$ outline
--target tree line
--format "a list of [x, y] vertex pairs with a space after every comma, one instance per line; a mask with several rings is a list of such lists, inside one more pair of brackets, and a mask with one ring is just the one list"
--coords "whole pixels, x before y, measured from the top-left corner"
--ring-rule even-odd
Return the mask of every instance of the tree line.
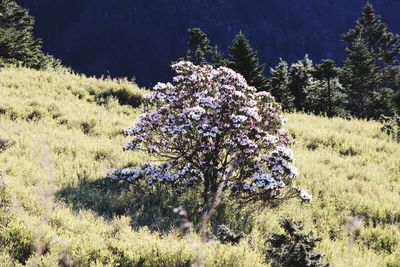
[[35, 21], [34, 17], [30, 15], [28, 10], [20, 6], [13, 0], [0, 0], [0, 66], [6, 64], [21, 64], [29, 68], [42, 69], [49, 67], [54, 67], [60, 65], [60, 61], [42, 51], [42, 40], [33, 36], [33, 28]]
[[242, 74], [250, 85], [256, 87], [258, 91], [269, 91], [281, 104], [285, 111], [302, 111], [317, 114], [325, 114], [330, 117], [335, 116], [350, 116], [377, 119], [382, 115], [391, 116], [400, 112], [400, 67], [399, 63], [400, 47], [400, 36], [389, 31], [387, 26], [377, 14], [371, 4], [367, 3], [362, 9], [362, 15], [348, 32], [342, 35], [342, 39], [347, 45], [345, 51], [346, 57], [341, 67], [336, 64], [332, 59], [325, 59], [316, 65], [306, 56], [302, 59], [291, 64], [281, 59], [277, 66], [270, 69], [268, 78], [265, 74], [265, 65], [259, 62], [256, 52], [242, 31], [237, 34], [228, 50], [230, 55], [226, 58], [217, 46], [213, 46], [205, 33], [199, 28], [188, 29], [189, 36], [188, 49], [185, 59], [199, 65], [210, 64], [216, 67], [226, 66]]
[[[212, 45], [205, 32], [198, 28], [189, 29], [188, 49], [185, 59], [191, 61], [197, 65], [210, 64], [216, 67], [227, 66], [240, 73], [245, 77], [249, 84], [256, 87], [260, 91], [269, 91], [281, 104], [285, 111], [303, 111], [318, 114], [325, 114], [330, 117], [335, 116], [351, 116], [378, 119], [381, 115], [390, 116], [400, 113], [400, 67], [399, 63], [400, 45], [400, 36], [389, 31], [387, 26], [376, 13], [372, 5], [368, 3], [363, 7], [361, 17], [356, 21], [355, 26], [341, 37], [347, 46], [345, 50], [346, 56], [342, 66], [338, 66], [332, 59], [325, 59], [316, 65], [306, 54], [303, 59], [290, 64], [282, 59], [275, 67], [270, 68], [268, 78], [265, 74], [265, 65], [260, 62], [256, 52], [242, 31], [235, 36], [229, 49], [229, 57], [225, 56], [218, 46]], [[41, 69], [60, 65], [60, 62], [42, 51], [42, 41], [33, 35], [34, 18], [30, 16], [28, 10], [20, 6], [13, 0], [0, 0], [0, 64], [21, 64], [27, 67]]]

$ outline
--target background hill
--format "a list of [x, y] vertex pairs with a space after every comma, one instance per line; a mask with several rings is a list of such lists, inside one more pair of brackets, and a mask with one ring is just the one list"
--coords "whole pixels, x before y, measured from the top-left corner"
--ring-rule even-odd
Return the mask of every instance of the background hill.
[[122, 134], [122, 129], [131, 125], [140, 112], [138, 105], [145, 91], [126, 80], [94, 79], [64, 71], [37, 71], [21, 68], [8, 67], [0, 71], [0, 136], [2, 144], [0, 155], [0, 266], [20, 266], [25, 263], [29, 266], [125, 266], [190, 266], [198, 256], [195, 251], [202, 251], [201, 257], [207, 266], [269, 266], [264, 255], [265, 237], [272, 233], [281, 231], [277, 225], [279, 217], [288, 217], [303, 221], [307, 229], [323, 239], [317, 249], [326, 255], [326, 260], [334, 266], [399, 266], [400, 252], [400, 171], [399, 146], [380, 131], [380, 124], [363, 120], [330, 119], [303, 114], [288, 114], [289, 122], [286, 127], [297, 140], [293, 146], [301, 178], [297, 181], [313, 195], [314, 199], [309, 205], [293, 200], [276, 209], [258, 210], [255, 222], [246, 222], [245, 218], [233, 218], [235, 212], [219, 215], [231, 219], [229, 227], [241, 223], [249, 229], [238, 245], [223, 245], [214, 239], [205, 245], [200, 243], [196, 235], [180, 235], [171, 208], [184, 203], [184, 198], [169, 198], [157, 191], [143, 191], [139, 188], [109, 181], [104, 178], [111, 169], [136, 165], [149, 159], [145, 154], [122, 152], [122, 146], [128, 141]]
[[[164, 1], [141, 1], [121, 0], [117, 1], [97, 0], [18, 0], [22, 5], [30, 9], [31, 14], [37, 18], [36, 30], [37, 36], [43, 38], [46, 51], [60, 59], [67, 65], [80, 72], [92, 75], [110, 74], [114, 77], [131, 77], [134, 73], [140, 85], [149, 86], [160, 80], [165, 80], [170, 77], [169, 66], [170, 62], [183, 55], [186, 50], [187, 34], [186, 29], [190, 27], [202, 27], [214, 44], [218, 44], [224, 50], [238, 31], [243, 30], [250, 41], [258, 51], [261, 61], [270, 66], [275, 66], [280, 57], [290, 62], [303, 58], [304, 54], [310, 53], [310, 59], [319, 60], [325, 58], [332, 58], [341, 63], [344, 56], [344, 47], [339, 37], [353, 26], [354, 22], [360, 15], [361, 7], [366, 4], [366, 0], [318, 0], [282, 0], [262, 1], [258, 0], [242, 1], [236, 0]], [[399, 0], [372, 0], [371, 3], [389, 26], [389, 31], [400, 33], [400, 21], [398, 20]]]

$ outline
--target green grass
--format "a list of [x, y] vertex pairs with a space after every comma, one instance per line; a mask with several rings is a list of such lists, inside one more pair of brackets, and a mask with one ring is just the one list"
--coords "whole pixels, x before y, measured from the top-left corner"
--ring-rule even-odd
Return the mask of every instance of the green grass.
[[[9, 67], [0, 71], [0, 138], [13, 141], [0, 153], [0, 266], [172, 266], [189, 266], [199, 257], [208, 266], [268, 266], [268, 261], [264, 259], [265, 237], [272, 232], [279, 232], [278, 220], [281, 216], [303, 220], [306, 229], [323, 238], [318, 248], [333, 266], [400, 266], [400, 146], [381, 132], [379, 123], [358, 120], [330, 119], [303, 114], [289, 114], [287, 128], [295, 138], [294, 151], [301, 176], [297, 182], [312, 193], [314, 200], [307, 204], [292, 200], [275, 209], [268, 208], [258, 211], [244, 239], [238, 245], [224, 245], [214, 239], [203, 245], [196, 234], [183, 235], [178, 232], [172, 209], [176, 204], [190, 204], [190, 194], [176, 200], [157, 190], [144, 191], [133, 186], [112, 183], [103, 178], [110, 169], [136, 165], [149, 159], [144, 153], [122, 152], [122, 146], [129, 140], [122, 135], [122, 129], [132, 125], [140, 111], [137, 107], [146, 92], [126, 80], [117, 80], [89, 78], [64, 71], [39, 71]], [[230, 226], [237, 227], [237, 223], [232, 219]], [[229, 218], [235, 215], [223, 214]]]

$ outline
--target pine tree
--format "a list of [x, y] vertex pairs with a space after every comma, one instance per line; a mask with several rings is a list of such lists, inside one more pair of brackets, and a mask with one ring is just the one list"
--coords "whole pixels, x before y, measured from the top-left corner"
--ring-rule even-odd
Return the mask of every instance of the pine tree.
[[229, 65], [229, 61], [224, 58], [223, 52], [221, 52], [217, 46], [212, 47], [206, 33], [199, 28], [189, 28], [188, 31], [189, 35], [188, 46], [188, 50], [185, 59], [186, 60], [190, 61], [196, 65], [201, 65], [208, 64], [214, 66], [214, 67], [227, 66]]
[[33, 34], [34, 18], [30, 16], [28, 10], [20, 6], [13, 0], [0, 0], [0, 58], [3, 63], [21, 63], [26, 66], [39, 69], [44, 68], [50, 65], [56, 65], [60, 63], [50, 56], [46, 55], [42, 52], [42, 44], [41, 40], [34, 37]]
[[362, 9], [362, 17], [356, 21], [355, 27], [342, 36], [343, 40], [350, 46], [360, 39], [364, 42], [368, 51], [370, 52], [374, 59], [374, 63], [380, 66], [387, 64], [393, 64], [397, 61], [400, 51], [400, 36], [396, 34], [389, 32], [386, 24], [382, 20], [380, 16], [376, 15], [373, 6], [368, 2]]
[[395, 98], [395, 102], [397, 110], [396, 114], [400, 114], [400, 66], [397, 66], [391, 69], [392, 70], [390, 74], [392, 78], [390, 79], [392, 82], [392, 86], [391, 84], [390, 88], [394, 88]]
[[253, 49], [244, 34], [241, 31], [234, 39], [229, 49], [231, 60], [229, 67], [241, 74], [242, 74], [247, 81], [249, 85], [254, 86], [259, 91], [264, 91], [268, 89], [268, 84], [267, 80], [264, 75], [264, 65], [260, 64], [257, 56], [257, 52]]
[[281, 103], [283, 110], [288, 111], [292, 111], [294, 108], [294, 98], [290, 90], [289, 85], [289, 73], [288, 66], [287, 62], [280, 59], [280, 61], [275, 68], [270, 68], [270, 72], [271, 76], [268, 80], [271, 93], [277, 100], [277, 101]]
[[[359, 115], [376, 118], [380, 116], [379, 111], [386, 115], [392, 115], [399, 98], [399, 85], [396, 73], [399, 67], [398, 60], [400, 53], [400, 36], [396, 34], [389, 32], [387, 26], [375, 12], [371, 4], [367, 3], [363, 8], [361, 18], [357, 20], [355, 27], [342, 36], [344, 41], [348, 44], [347, 50], [346, 70], [343, 76], [343, 84], [346, 86], [349, 97], [358, 95], [358, 99], [349, 99], [349, 103], [355, 103], [362, 99], [361, 104], [356, 107], [349, 105], [355, 114], [353, 115]], [[364, 89], [363, 97], [360, 99], [361, 85], [364, 84], [370, 86]], [[363, 71], [369, 72], [373, 71], [372, 76], [366, 75]], [[361, 67], [361, 70], [355, 70], [356, 66]], [[357, 92], [349, 92], [353, 89], [358, 90]], [[362, 50], [365, 53], [364, 58], [361, 54]], [[397, 109], [400, 109], [400, 103], [397, 104]], [[375, 81], [371, 81], [371, 76], [375, 79]], [[356, 75], [362, 75], [361, 77]]]
[[303, 224], [299, 221], [295, 221], [291, 219], [281, 219], [279, 223], [285, 233], [273, 233], [267, 240], [269, 245], [266, 257], [271, 263], [273, 267], [329, 267], [329, 264], [325, 263], [323, 255], [317, 251], [317, 244], [323, 239], [316, 237], [311, 233], [305, 232]]
[[308, 84], [305, 88], [304, 91], [304, 95], [305, 95], [302, 105], [303, 103], [303, 110], [307, 112], [311, 112], [318, 115], [327, 113], [327, 108], [326, 89], [323, 82], [320, 80], [311, 77]]
[[211, 61], [212, 59], [211, 65], [215, 67], [221, 67], [221, 66], [225, 67], [229, 66], [230, 62], [224, 57], [223, 53], [219, 50], [218, 46], [214, 46], [214, 47], [211, 54]]
[[[394, 100], [394, 104], [396, 107], [396, 113], [400, 115], [400, 65], [395, 65], [397, 66], [392, 66], [384, 69], [382, 73], [382, 83], [384, 88], [389, 88], [393, 90]], [[389, 116], [392, 114], [385, 114]]]
[[326, 87], [326, 97], [325, 97], [327, 105], [327, 116], [332, 117], [334, 113], [333, 110], [333, 96], [335, 92], [333, 92], [333, 89], [338, 86], [333, 86], [333, 80], [338, 77], [339, 73], [339, 69], [337, 68], [335, 63], [334, 61], [330, 59], [325, 59], [327, 60], [323, 60], [321, 64], [316, 65], [314, 73], [314, 77], [318, 79], [323, 82]]
[[206, 64], [210, 61], [206, 58], [212, 53], [212, 48], [210, 44], [210, 40], [208, 38], [206, 33], [199, 28], [189, 28], [188, 30], [189, 36], [188, 45], [188, 49], [186, 57], [186, 60], [190, 61], [196, 65], [201, 65]]
[[305, 55], [304, 59], [292, 64], [290, 68], [290, 82], [289, 87], [294, 97], [294, 105], [297, 110], [306, 110], [307, 108], [305, 98], [306, 100], [306, 93], [309, 87], [312, 83], [312, 73], [314, 69], [312, 61], [308, 57], [308, 55]]
[[380, 115], [378, 114], [373, 114], [373, 112], [368, 105], [371, 93], [378, 90], [380, 81], [380, 76], [376, 66], [374, 63], [374, 58], [372, 54], [365, 45], [363, 39], [358, 39], [349, 47], [346, 50], [347, 57], [343, 67], [341, 79], [346, 89], [346, 93], [348, 100], [347, 108], [354, 115], [361, 117], [368, 117], [371, 115]]

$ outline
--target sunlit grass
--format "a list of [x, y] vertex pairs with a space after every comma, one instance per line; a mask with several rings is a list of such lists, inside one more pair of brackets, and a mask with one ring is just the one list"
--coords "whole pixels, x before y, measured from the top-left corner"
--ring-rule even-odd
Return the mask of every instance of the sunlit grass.
[[[144, 211], [134, 210], [133, 195], [129, 190], [104, 191], [104, 177], [110, 169], [139, 164], [147, 159], [146, 154], [121, 151], [127, 140], [122, 134], [122, 129], [132, 125], [140, 112], [137, 106], [145, 91], [126, 80], [95, 79], [73, 74], [62, 70], [55, 72], [40, 72], [27, 69], [10, 67], [0, 71], [0, 138], [11, 139], [15, 143], [0, 154], [0, 266], [26, 265], [55, 266], [72, 262], [77, 266], [169, 266], [190, 266], [199, 254], [207, 266], [248, 266], [267, 265], [263, 255], [265, 238], [269, 233], [279, 231], [277, 218], [284, 216], [302, 220], [307, 229], [322, 237], [319, 249], [333, 266], [400, 266], [400, 146], [381, 132], [379, 123], [358, 120], [330, 119], [303, 114], [289, 114], [287, 128], [295, 138], [294, 151], [301, 177], [296, 181], [313, 194], [314, 201], [305, 205], [294, 199], [276, 209], [268, 209], [259, 212], [252, 231], [237, 245], [223, 245], [216, 241], [203, 245], [196, 235], [180, 235], [177, 230], [160, 233], [150, 230], [138, 219]], [[156, 218], [162, 226], [166, 218]], [[170, 206], [164, 213], [173, 213]]]

